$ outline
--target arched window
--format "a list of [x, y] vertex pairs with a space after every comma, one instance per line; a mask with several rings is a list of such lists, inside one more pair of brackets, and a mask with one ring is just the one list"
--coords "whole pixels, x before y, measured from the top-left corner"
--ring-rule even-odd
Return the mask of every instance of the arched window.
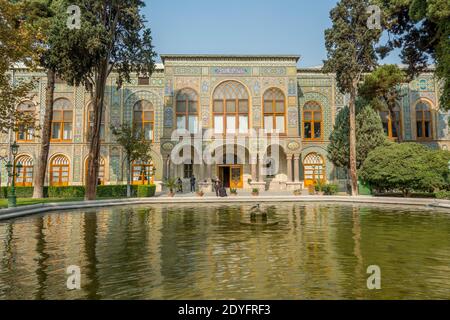
[[[87, 117], [88, 128], [87, 137], [88, 141], [91, 141], [93, 132], [94, 124], [94, 112], [93, 105], [91, 102], [88, 107], [88, 119]], [[106, 117], [105, 112], [105, 108], [103, 108], [101, 123], [100, 132], [100, 138], [103, 142], [105, 138], [105, 121]]]
[[145, 100], [141, 100], [136, 102], [133, 108], [134, 111], [133, 116], [133, 127], [143, 134], [146, 140], [152, 141], [154, 138], [154, 108], [151, 102]]
[[313, 185], [318, 181], [325, 181], [325, 164], [323, 158], [319, 154], [315, 153], [309, 153], [305, 158], [303, 162], [304, 172], [304, 183], [306, 187]]
[[269, 132], [285, 133], [285, 97], [283, 93], [280, 89], [275, 88], [271, 88], [265, 92], [264, 97], [264, 128], [266, 132], [271, 133]]
[[72, 141], [73, 114], [72, 105], [68, 99], [63, 98], [55, 100], [54, 104], [53, 119], [52, 117], [51, 137], [52, 141]]
[[185, 129], [194, 134], [198, 132], [198, 124], [199, 126], [198, 117], [198, 97], [196, 92], [191, 89], [187, 88], [182, 90], [177, 94], [176, 103], [176, 111], [177, 125], [177, 129]]
[[[105, 183], [105, 159], [102, 157], [100, 157], [100, 162], [98, 176], [98, 185], [104, 185]], [[89, 158], [87, 158], [85, 162], [85, 181], [87, 181], [87, 177], [89, 172], [88, 170]]]
[[[28, 125], [27, 126], [23, 124], [23, 122], [18, 124], [17, 140], [20, 142], [30, 142], [34, 140], [34, 129]], [[34, 113], [35, 115], [36, 109], [34, 103], [30, 101], [26, 101], [21, 103], [20, 103], [17, 108], [19, 112], [24, 114], [27, 119], [30, 118], [34, 118]]]
[[304, 139], [311, 140], [318, 140], [322, 139], [322, 109], [319, 103], [312, 101], [305, 103], [303, 110], [303, 131]]
[[384, 130], [385, 133], [389, 138], [394, 139], [398, 138], [398, 134], [397, 129], [401, 131], [401, 114], [400, 109], [398, 106], [394, 109], [396, 122], [396, 127], [394, 124], [392, 114], [389, 110], [380, 112], [380, 117], [381, 117]]
[[431, 109], [429, 104], [425, 102], [421, 102], [416, 105], [416, 127], [417, 139], [426, 140], [432, 139], [432, 116]]
[[244, 86], [238, 82], [234, 81], [228, 81], [219, 85], [214, 92], [213, 98], [214, 102], [213, 106], [214, 122], [214, 129], [216, 134], [225, 134], [223, 133], [232, 134], [239, 133], [244, 134], [248, 133], [249, 125], [249, 97], [248, 92]]
[[50, 186], [68, 186], [69, 182], [69, 171], [70, 167], [68, 158], [63, 155], [58, 155], [53, 157], [50, 164]]
[[140, 161], [137, 161], [132, 163], [132, 182], [134, 185], [143, 184], [148, 184], [150, 178], [150, 183], [154, 184], [154, 177], [152, 176], [153, 162], [145, 163], [144, 163]]
[[17, 176], [15, 179], [15, 185], [20, 187], [21, 186], [32, 186], [33, 184], [33, 160], [30, 156], [24, 155], [25, 156], [21, 156], [16, 159], [16, 167], [19, 163], [22, 167], [21, 168], [17, 168]]

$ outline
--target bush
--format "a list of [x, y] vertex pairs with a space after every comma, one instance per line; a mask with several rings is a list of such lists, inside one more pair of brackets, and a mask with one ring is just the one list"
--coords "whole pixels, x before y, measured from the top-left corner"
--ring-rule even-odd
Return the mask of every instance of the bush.
[[[32, 198], [33, 194], [33, 187], [16, 187], [16, 196], [19, 198]], [[3, 198], [7, 198], [11, 191], [11, 187], [2, 187], [1, 190], [1, 195]], [[44, 194], [46, 194], [45, 191], [47, 190], [44, 190]]]
[[259, 189], [257, 188], [253, 188], [252, 191], [252, 193], [256, 194], [259, 193]]
[[381, 191], [401, 191], [404, 196], [409, 196], [413, 191], [424, 192], [433, 192], [436, 190], [447, 188], [448, 184], [448, 162], [450, 159], [450, 151], [433, 150], [423, 145], [415, 143], [402, 143], [400, 144], [392, 144], [388, 146], [383, 146], [376, 149], [371, 152], [364, 163], [360, 172], [360, 176], [364, 183], [368, 183], [372, 188]]
[[334, 184], [325, 184], [322, 189], [325, 195], [334, 195], [338, 193], [339, 187], [338, 185]]
[[137, 189], [137, 197], [139, 198], [154, 197], [156, 192], [156, 185], [139, 185]]
[[450, 200], [450, 191], [440, 191], [435, 193], [435, 197], [438, 199], [443, 199]]
[[85, 195], [85, 187], [83, 186], [69, 186], [65, 187], [48, 187], [48, 197], [51, 198], [83, 198]]
[[[109, 185], [107, 186], [98, 186], [97, 189], [97, 197], [102, 198], [123, 198], [127, 196], [127, 186], [125, 185]], [[132, 197], [136, 197], [138, 192], [138, 186], [136, 185], [132, 185], [131, 188], [131, 195]]]

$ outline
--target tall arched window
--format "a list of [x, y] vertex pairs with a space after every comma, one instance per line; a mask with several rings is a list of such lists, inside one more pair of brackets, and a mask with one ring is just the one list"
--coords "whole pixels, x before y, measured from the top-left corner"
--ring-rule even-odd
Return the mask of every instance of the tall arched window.
[[398, 136], [397, 127], [401, 134], [401, 114], [400, 109], [398, 106], [394, 109], [395, 115], [395, 121], [396, 125], [394, 125], [392, 114], [389, 110], [380, 112], [380, 115], [385, 133], [389, 138], [394, 139], [398, 138]]
[[[30, 142], [34, 140], [34, 130], [32, 127], [26, 126], [22, 123], [18, 123], [17, 141], [21, 142]], [[34, 103], [30, 101], [24, 101], [18, 105], [17, 110], [25, 115], [26, 118], [34, 118], [34, 117], [36, 110]]]
[[304, 183], [306, 187], [313, 185], [318, 181], [325, 181], [325, 163], [323, 157], [316, 153], [309, 153], [305, 158], [303, 162], [304, 172]]
[[223, 133], [232, 134], [239, 133], [244, 134], [248, 133], [249, 125], [249, 97], [248, 92], [243, 85], [236, 81], [228, 81], [219, 85], [214, 92], [213, 98], [214, 102], [213, 106], [214, 122], [214, 129], [216, 134], [225, 134]]
[[151, 102], [145, 100], [141, 100], [136, 102], [133, 108], [134, 112], [133, 115], [133, 122], [134, 128], [140, 131], [144, 136], [146, 140], [152, 141], [154, 138], [154, 108]]
[[60, 142], [63, 141], [72, 141], [73, 111], [71, 102], [67, 99], [63, 98], [55, 100], [54, 104], [53, 119], [52, 117], [51, 137], [52, 141]]
[[63, 155], [58, 155], [53, 157], [50, 163], [50, 186], [68, 186], [69, 182], [69, 172], [70, 168], [69, 161], [67, 157]]
[[191, 89], [187, 88], [182, 90], [177, 94], [176, 103], [176, 111], [177, 125], [177, 129], [185, 129], [194, 134], [198, 132], [198, 124], [199, 126], [198, 117], [198, 97], [196, 92]]
[[285, 97], [283, 93], [280, 89], [276, 88], [271, 88], [266, 91], [264, 95], [264, 128], [266, 132], [276, 132], [281, 134], [285, 133]]
[[421, 102], [416, 105], [416, 127], [417, 139], [422, 140], [427, 140], [432, 139], [432, 117], [431, 108], [429, 104], [425, 102]]
[[22, 167], [21, 168], [17, 168], [17, 175], [18, 175], [15, 179], [15, 185], [18, 186], [32, 186], [33, 184], [33, 159], [29, 156], [25, 155], [17, 158], [16, 163], [16, 167], [19, 163]]
[[[102, 157], [100, 157], [100, 162], [98, 176], [98, 185], [104, 185], [105, 183], [105, 159]], [[85, 181], [87, 181], [88, 172], [88, 168], [89, 158], [87, 158], [85, 162]]]
[[136, 185], [141, 184], [148, 184], [150, 178], [150, 183], [154, 184], [154, 177], [152, 176], [153, 162], [145, 163], [144, 163], [140, 161], [137, 161], [132, 163], [132, 183]]
[[322, 109], [319, 103], [314, 101], [310, 101], [305, 104], [303, 110], [303, 131], [304, 139], [311, 140], [322, 140]]
[[[88, 116], [87, 120], [88, 128], [87, 137], [88, 141], [91, 141], [93, 132], [94, 124], [94, 113], [93, 104], [89, 102], [88, 111]], [[105, 118], [106, 120], [105, 108], [103, 108], [101, 123], [100, 130], [100, 139], [103, 141], [105, 138]]]

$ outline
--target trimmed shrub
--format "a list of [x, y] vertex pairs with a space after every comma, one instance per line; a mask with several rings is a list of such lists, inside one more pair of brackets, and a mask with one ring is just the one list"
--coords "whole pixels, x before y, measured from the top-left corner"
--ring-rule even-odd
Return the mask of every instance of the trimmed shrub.
[[137, 197], [139, 198], [154, 197], [156, 192], [156, 185], [138, 185], [137, 190]]
[[[33, 192], [33, 187], [16, 187], [16, 196], [19, 198], [32, 198]], [[11, 191], [11, 187], [2, 187], [1, 190], [1, 197], [6, 198], [7, 198]], [[45, 193], [46, 189], [45, 191], [44, 189], [44, 195]]]
[[322, 188], [323, 191], [325, 195], [334, 195], [338, 193], [339, 186], [335, 184], [325, 184]]
[[48, 197], [51, 198], [83, 198], [85, 194], [85, 187], [83, 186], [69, 186], [65, 187], [48, 187]]
[[[98, 186], [97, 189], [97, 197], [102, 198], [122, 198], [126, 197], [127, 193], [127, 186], [125, 185], [110, 185], [106, 186]], [[139, 188], [135, 185], [131, 185], [131, 194], [134, 198], [137, 194], [137, 188]]]
[[450, 200], [450, 191], [440, 191], [435, 193], [435, 197], [438, 199], [443, 199]]

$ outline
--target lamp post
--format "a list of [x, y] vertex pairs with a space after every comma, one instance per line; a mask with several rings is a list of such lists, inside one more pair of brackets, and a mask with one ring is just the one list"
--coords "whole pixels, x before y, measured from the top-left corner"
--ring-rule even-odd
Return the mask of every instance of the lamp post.
[[11, 145], [12, 163], [9, 160], [6, 166], [8, 173], [8, 177], [12, 178], [11, 185], [11, 192], [8, 196], [8, 207], [16, 207], [17, 205], [17, 200], [15, 186], [15, 180], [19, 175], [20, 174], [16, 173], [16, 167], [20, 173], [22, 166], [20, 163], [16, 166], [16, 157], [18, 153], [19, 147], [19, 145], [15, 142]]

